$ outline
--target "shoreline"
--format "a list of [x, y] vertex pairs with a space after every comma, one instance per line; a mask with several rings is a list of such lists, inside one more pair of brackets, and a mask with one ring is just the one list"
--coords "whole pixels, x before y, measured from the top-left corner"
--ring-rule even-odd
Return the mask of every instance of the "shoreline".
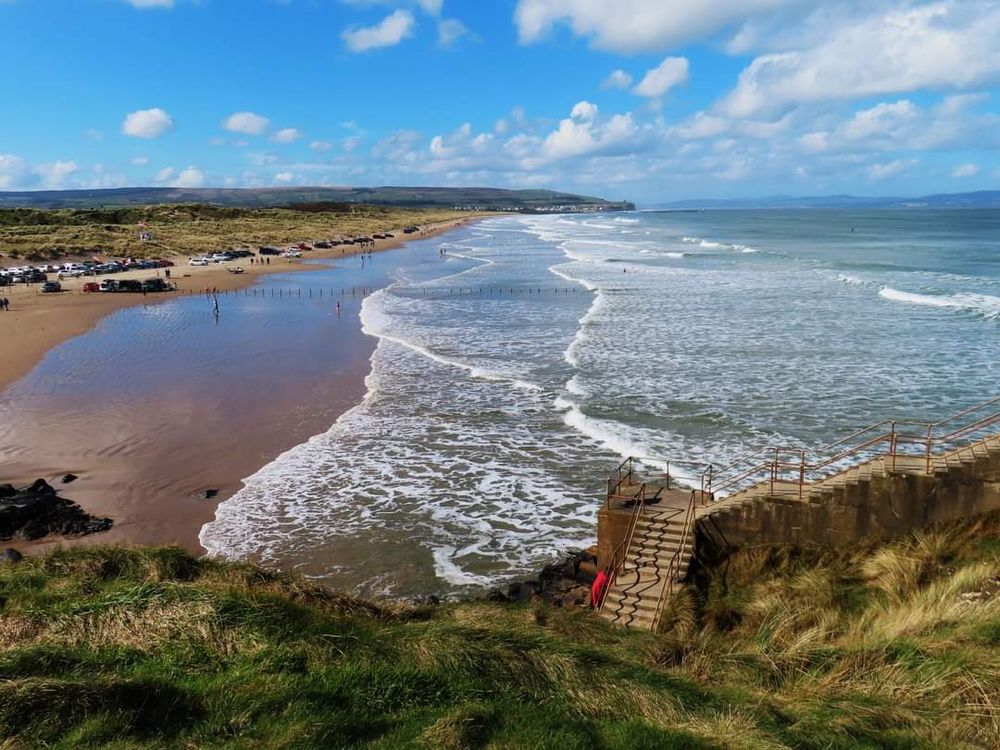
[[[7, 297], [12, 305], [9, 312], [0, 313], [0, 339], [5, 342], [6, 355], [0, 360], [0, 393], [29, 373], [50, 351], [64, 342], [88, 332], [106, 317], [124, 308], [167, 301], [176, 298], [173, 293], [137, 294], [81, 294], [82, 284], [94, 278], [81, 278], [62, 281], [63, 293], [42, 295], [36, 285], [0, 287], [0, 297]], [[240, 290], [252, 286], [260, 277], [278, 273], [309, 271], [324, 267], [304, 262], [310, 260], [334, 260], [358, 255], [362, 253], [352, 245], [309, 251], [300, 258], [290, 259], [273, 256], [273, 262], [266, 266], [249, 265], [249, 258], [202, 267], [186, 265], [190, 256], [177, 256], [177, 265], [169, 269], [180, 293], [214, 288], [220, 291]], [[428, 225], [415, 235], [398, 235], [390, 239], [374, 241], [374, 253], [403, 247], [407, 242], [430, 238], [488, 217], [476, 216], [453, 219]], [[140, 279], [161, 276], [162, 268], [119, 273], [105, 278], [122, 279]], [[231, 274], [227, 269], [237, 265], [243, 266], [245, 274]]]
[[[81, 478], [60, 490], [90, 514], [114, 518], [116, 524], [108, 532], [75, 538], [48, 537], [34, 542], [5, 542], [23, 553], [36, 554], [60, 546], [132, 543], [147, 545], [177, 544], [199, 555], [205, 552], [199, 537], [204, 524], [215, 518], [215, 509], [243, 486], [243, 480], [286, 451], [329, 428], [364, 396], [371, 355], [377, 342], [362, 332], [359, 319], [348, 310], [336, 330], [335, 367], [321, 377], [303, 378], [297, 388], [282, 388], [264, 398], [237, 398], [231, 393], [201, 394], [193, 383], [185, 390], [186, 378], [162, 395], [149, 386], [144, 400], [106, 412], [95, 405], [65, 423], [58, 404], [45, 405], [40, 418], [18, 418], [5, 443], [0, 433], [0, 455], [5, 455], [9, 475], [2, 480], [26, 484], [41, 476], [51, 481], [70, 471]], [[78, 304], [38, 308], [35, 319], [49, 322], [37, 338], [56, 341], [42, 353], [31, 350], [30, 373], [51, 349], [95, 328], [117, 311], [134, 305], [180, 298], [169, 295], [88, 295], [68, 293], [64, 297]], [[330, 270], [330, 265], [301, 262], [305, 260], [336, 260], [361, 254], [336, 248], [312, 252], [293, 263], [278, 262], [237, 276], [220, 267], [192, 268], [189, 275], [176, 279], [185, 291], [214, 286], [221, 291], [245, 288], [276, 273]], [[407, 242], [425, 240], [476, 221], [479, 217], [453, 220], [426, 228], [422, 233], [378, 242], [376, 252], [403, 247]], [[9, 384], [0, 379], [0, 397], [15, 398], [21, 378]], [[6, 362], [0, 375], [9, 376], [27, 364], [24, 351], [19, 362]], [[198, 496], [207, 489], [219, 490], [210, 500]], [[147, 270], [134, 275], [149, 277], [154, 271]], [[88, 446], [88, 435], [100, 435]], [[344, 267], [344, 276], [357, 273]], [[253, 392], [244, 386], [239, 393]], [[19, 320], [31, 319], [27, 312]]]

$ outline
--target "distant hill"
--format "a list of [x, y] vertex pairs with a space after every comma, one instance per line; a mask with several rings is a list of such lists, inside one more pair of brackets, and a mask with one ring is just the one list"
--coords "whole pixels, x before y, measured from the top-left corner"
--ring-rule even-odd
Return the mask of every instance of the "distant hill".
[[489, 210], [530, 212], [627, 210], [635, 207], [630, 203], [609, 201], [599, 198], [547, 190], [508, 190], [495, 188], [385, 187], [368, 188], [305, 187], [250, 189], [127, 188], [91, 190], [0, 192], [0, 208], [104, 208], [159, 204], [209, 204], [218, 206], [250, 208], [287, 206], [302, 204], [347, 203], [416, 208], [457, 208], [471, 210]]
[[917, 197], [868, 197], [844, 195], [800, 197], [784, 196], [774, 196], [759, 198], [719, 199], [693, 199], [659, 204], [649, 207], [654, 209], [747, 208], [911, 208], [917, 207], [938, 208], [1000, 208], [1000, 190], [962, 193], [940, 194]]

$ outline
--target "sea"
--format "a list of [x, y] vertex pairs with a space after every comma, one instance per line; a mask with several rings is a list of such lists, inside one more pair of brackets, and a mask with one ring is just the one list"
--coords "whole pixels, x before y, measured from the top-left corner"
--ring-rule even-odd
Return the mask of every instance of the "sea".
[[396, 596], [469, 593], [532, 573], [567, 550], [593, 544], [608, 474], [625, 456], [640, 457], [651, 468], [695, 484], [706, 465], [720, 466], [772, 444], [810, 449], [886, 417], [935, 420], [1000, 393], [1000, 210], [726, 210], [492, 217], [433, 239], [420, 241], [380, 262], [387, 283], [357, 307], [364, 333], [376, 340], [363, 398], [325, 431], [259, 469], [202, 530], [201, 543], [213, 554], [290, 568], [340, 588]]

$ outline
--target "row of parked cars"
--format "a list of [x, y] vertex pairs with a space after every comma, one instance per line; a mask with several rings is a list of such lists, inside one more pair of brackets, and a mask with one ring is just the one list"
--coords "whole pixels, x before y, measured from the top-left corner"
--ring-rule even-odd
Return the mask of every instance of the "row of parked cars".
[[241, 249], [236, 250], [230, 250], [207, 255], [197, 256], [190, 258], [189, 265], [196, 266], [206, 266], [216, 263], [220, 263], [253, 256], [254, 254], [251, 250]]
[[85, 293], [151, 293], [172, 291], [176, 289], [176, 285], [162, 278], [150, 278], [145, 280], [125, 279], [106, 279], [99, 282], [86, 282], [81, 290]]

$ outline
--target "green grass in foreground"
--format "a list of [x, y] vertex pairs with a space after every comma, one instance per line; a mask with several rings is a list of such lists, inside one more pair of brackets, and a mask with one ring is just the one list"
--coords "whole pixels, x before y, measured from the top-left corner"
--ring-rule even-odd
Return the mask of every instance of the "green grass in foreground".
[[587, 613], [532, 606], [465, 603], [430, 609], [371, 603], [320, 589], [298, 578], [189, 556], [178, 549], [78, 548], [0, 568], [0, 747], [118, 747], [623, 748], [743, 747], [850, 748], [997, 747], [1000, 737], [1000, 519], [996, 515], [881, 546], [869, 545], [836, 553], [765, 548], [738, 553], [669, 606], [667, 633], [655, 636], [614, 629]]

